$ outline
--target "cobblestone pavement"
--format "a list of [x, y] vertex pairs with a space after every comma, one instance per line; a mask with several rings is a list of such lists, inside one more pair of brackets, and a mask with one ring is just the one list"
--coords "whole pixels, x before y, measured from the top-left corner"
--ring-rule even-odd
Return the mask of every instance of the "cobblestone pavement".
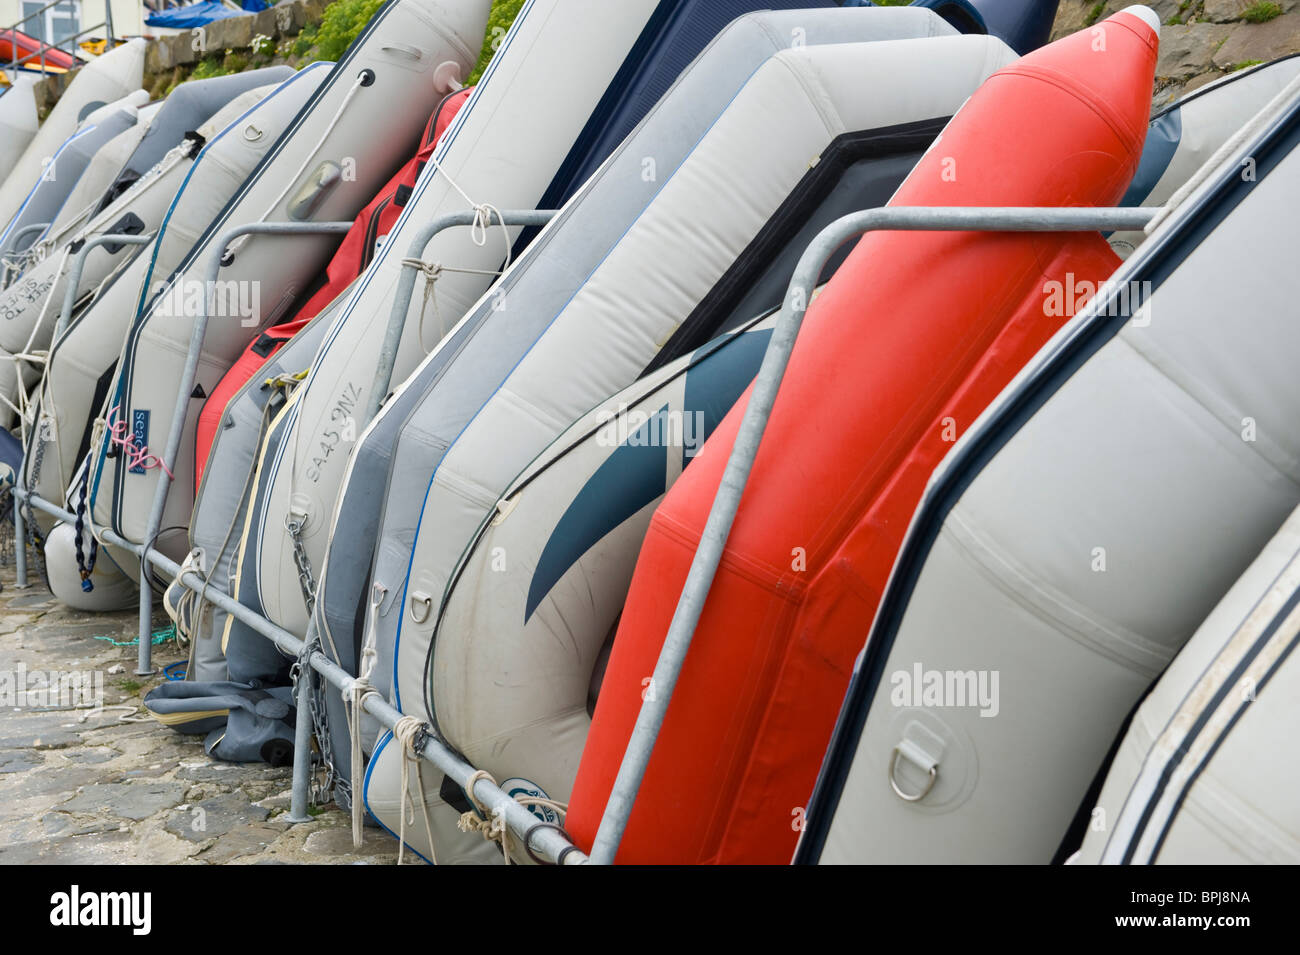
[[[396, 841], [380, 830], [368, 829], [362, 849], [353, 850], [349, 817], [330, 804], [309, 823], [288, 825], [290, 771], [257, 764], [235, 765], [207, 758], [199, 737], [181, 736], [146, 716], [140, 700], [163, 676], [135, 677], [135, 646], [116, 647], [96, 635], [123, 641], [134, 638], [136, 611], [88, 615], [60, 606], [34, 571], [29, 589], [15, 589], [12, 559], [0, 571], [0, 805], [0, 864], [51, 863], [74, 864], [247, 864], [251, 863], [390, 864], [396, 862]], [[85, 683], [103, 682], [103, 712], [52, 707], [42, 695], [18, 701], [13, 695], [16, 679], [25, 670], [27, 687], [36, 688], [47, 681], [49, 672], [86, 674]], [[184, 653], [169, 643], [154, 648], [157, 667], [185, 658]]]

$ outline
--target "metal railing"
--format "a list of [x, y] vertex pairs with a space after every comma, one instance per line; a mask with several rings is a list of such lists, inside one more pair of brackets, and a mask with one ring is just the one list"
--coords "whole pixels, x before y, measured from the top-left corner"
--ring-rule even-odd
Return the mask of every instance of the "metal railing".
[[[418, 752], [487, 807], [500, 813], [511, 830], [542, 857], [565, 864], [613, 863], [725, 546], [818, 277], [832, 254], [846, 242], [871, 231], [1087, 232], [1145, 228], [1157, 216], [1159, 209], [1079, 208], [949, 208], [887, 207], [844, 216], [819, 233], [799, 260], [741, 420], [738, 432], [653, 675], [656, 692], [645, 696], [588, 858], [559, 828], [539, 826], [537, 817], [473, 768], [426, 726]], [[101, 528], [98, 536], [141, 557], [142, 569], [150, 563], [301, 660], [347, 697], [357, 680], [317, 648], [314, 613], [304, 641], [256, 613], [159, 552]], [[376, 374], [380, 402], [385, 398], [414, 285], [416, 265], [405, 261]], [[307, 745], [310, 680], [301, 677], [297, 688], [299, 740], [295, 746], [291, 820], [305, 820], [310, 753]], [[175, 458], [207, 315], [195, 327], [160, 479], [164, 483]], [[473, 212], [440, 218], [416, 235], [408, 258], [418, 260], [431, 237], [444, 228], [472, 223]], [[150, 586], [141, 573], [140, 671], [149, 672], [151, 617], [144, 616]], [[235, 236], [253, 231], [281, 234], [310, 231], [302, 226], [277, 223], [231, 230], [220, 241], [213, 267], [214, 275], [223, 250]], [[363, 697], [363, 708], [391, 730], [404, 715], [372, 693]], [[14, 506], [18, 586], [25, 586], [27, 577], [22, 508]], [[16, 486], [15, 498], [65, 521], [76, 520], [70, 512]], [[502, 225], [535, 225], [548, 221], [554, 212], [503, 212]], [[158, 524], [168, 484], [161, 483], [149, 527]]]
[[[34, 19], [42, 18], [47, 11], [63, 4], [67, 0], [53, 0], [40, 8], [4, 29], [12, 33], [13, 45], [13, 53], [8, 68], [15, 71], [22, 65], [39, 58], [41, 73], [47, 72], [46, 53], [51, 50], [66, 52], [75, 59], [79, 59], [77, 40], [101, 30], [105, 33], [105, 53], [115, 45], [112, 16], [111, 0], [105, 0], [105, 21], [82, 29], [53, 43], [49, 43], [42, 39], [24, 33], [39, 44], [39, 50], [20, 58], [17, 56], [19, 27]], [[61, 48], [65, 42], [69, 46], [66, 51]]]

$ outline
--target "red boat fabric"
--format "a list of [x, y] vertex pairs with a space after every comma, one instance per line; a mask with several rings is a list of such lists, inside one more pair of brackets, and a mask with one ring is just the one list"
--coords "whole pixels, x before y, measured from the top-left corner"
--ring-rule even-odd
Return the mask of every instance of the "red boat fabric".
[[290, 321], [269, 328], [254, 339], [206, 400], [198, 422], [195, 453], [195, 489], [197, 494], [218, 427], [230, 400], [284, 344], [329, 305], [363, 272], [373, 259], [380, 242], [395, 225], [411, 194], [418, 178], [444, 134], [473, 91], [467, 87], [444, 98], [429, 120], [420, 150], [386, 185], [356, 219], [327, 268], [324, 283]]
[[[807, 803], [858, 654], [863, 647], [899, 547], [929, 476], [955, 440], [1060, 326], [1119, 263], [1099, 234], [877, 233], [864, 236], [808, 313], [616, 859], [625, 863], [788, 863]], [[960, 112], [889, 203], [895, 206], [1112, 206], [1121, 199], [1138, 165], [1146, 131], [1159, 40], [1149, 25], [1131, 14], [1120, 14], [1024, 58], [990, 78]], [[666, 496], [651, 522], [608, 664], [565, 825], [583, 849], [592, 844], [748, 401], [747, 391]]]
[[[0, 30], [0, 63], [6, 65], [34, 54], [36, 55], [19, 66], [23, 69], [39, 70], [42, 62], [40, 52], [42, 45], [41, 41], [22, 32], [11, 29]], [[48, 46], [45, 51], [44, 62], [45, 66], [65, 70], [72, 69], [78, 65], [77, 58], [62, 50]]]

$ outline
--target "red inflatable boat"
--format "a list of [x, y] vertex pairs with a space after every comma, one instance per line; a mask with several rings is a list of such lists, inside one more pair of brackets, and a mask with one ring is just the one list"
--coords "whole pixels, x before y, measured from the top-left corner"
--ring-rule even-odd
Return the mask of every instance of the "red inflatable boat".
[[60, 49], [46, 46], [43, 61], [40, 52], [43, 45], [41, 41], [22, 32], [11, 29], [0, 30], [0, 65], [6, 66], [17, 60], [25, 60], [18, 68], [29, 70], [40, 70], [43, 62], [47, 72], [63, 72], [74, 68], [79, 65], [79, 60], [74, 56]]
[[467, 88], [446, 97], [431, 116], [419, 151], [389, 182], [355, 220], [326, 270], [326, 281], [290, 321], [267, 329], [254, 339], [214, 390], [205, 403], [198, 422], [195, 452], [195, 491], [197, 495], [216, 433], [229, 401], [283, 345], [330, 304], [366, 269], [376, 252], [378, 241], [389, 233], [398, 220], [420, 175], [441, 138], [473, 91]]
[[[809, 311], [621, 845], [617, 861], [629, 863], [786, 863], [793, 853], [801, 819], [859, 650], [863, 647], [892, 564], [928, 477], [954, 440], [1064, 322], [1051, 282], [1076, 290], [1105, 280], [1120, 263], [1099, 234], [877, 233], [864, 237]], [[1158, 43], [1158, 21], [1128, 11], [1040, 50], [990, 78], [963, 108], [890, 202], [902, 206], [1111, 206], [1120, 200], [1138, 164], [1146, 132]], [[592, 843], [734, 440], [748, 394], [733, 409], [658, 508], [640, 555], [572, 796], [566, 827], [584, 849]]]

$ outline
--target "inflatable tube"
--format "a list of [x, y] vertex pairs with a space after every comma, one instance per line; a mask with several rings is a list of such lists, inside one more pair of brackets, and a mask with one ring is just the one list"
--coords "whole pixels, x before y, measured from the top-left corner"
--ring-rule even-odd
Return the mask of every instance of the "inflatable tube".
[[[1288, 424], [1300, 410], [1300, 389], [1289, 357], [1299, 341], [1290, 281], [1278, 281], [1285, 253], [1300, 236], [1294, 209], [1300, 198], [1300, 98], [1298, 93], [1281, 109], [1251, 123], [1239, 147], [1163, 220], [1089, 309], [1072, 321], [971, 428], [935, 475], [914, 519], [853, 680], [807, 816], [797, 862], [1044, 862], [1073, 852], [1089, 821], [1089, 787], [1136, 703], [1300, 502], [1300, 437]], [[1000, 675], [996, 719], [948, 694], [916, 695], [916, 669], [941, 674]], [[893, 751], [905, 745], [908, 756], [894, 772], [904, 793], [920, 794], [933, 765], [935, 785], [923, 799], [905, 804], [886, 783]], [[1254, 160], [1254, 178], [1240, 175], [1245, 157]], [[1225, 309], [1241, 320], [1223, 323]]]
[[[1128, 191], [1120, 204], [1126, 206], [1160, 206], [1168, 202], [1175, 192], [1199, 170], [1230, 137], [1300, 74], [1300, 53], [1252, 69], [1240, 71], [1195, 91], [1158, 113], [1151, 121], [1140, 166]], [[1145, 239], [1145, 233], [1124, 231], [1110, 234], [1110, 245], [1122, 257], [1127, 258]]]
[[[54, 253], [36, 265], [0, 297], [0, 309], [8, 320], [0, 331], [0, 347], [14, 354], [47, 349], [65, 295], [75, 247], [96, 235], [157, 233], [180, 187], [190, 173], [192, 161], [208, 139], [232, 123], [275, 85], [263, 85], [252, 100], [241, 94], [211, 117], [182, 116], [199, 120], [160, 161], [134, 180], [123, 194], [74, 232], [58, 237], [69, 244], [64, 251]], [[74, 301], [80, 303], [141, 253], [141, 246], [112, 244], [98, 247], [85, 261]], [[18, 366], [11, 361], [0, 363], [0, 399], [16, 400]], [[277, 69], [247, 74], [275, 82], [284, 71]], [[22, 384], [33, 385], [37, 369], [27, 367]], [[112, 346], [119, 348], [120, 333]]]
[[[1061, 324], [1048, 292], [1054, 282], [1100, 283], [1119, 262], [1098, 234], [881, 233], [864, 237], [808, 314], [620, 847], [621, 862], [788, 862], [798, 834], [791, 820], [805, 806], [850, 673], [907, 522], [929, 475], [955, 437]], [[1149, 9], [1137, 6], [1104, 21], [1105, 53], [1095, 52], [1087, 31], [1062, 40], [997, 73], [972, 96], [889, 204], [977, 206], [1113, 205], [1124, 193], [1141, 157], [1157, 54], [1158, 21]], [[581, 845], [590, 846], [642, 702], [643, 679], [653, 671], [745, 407], [746, 398], [731, 412], [656, 512], [641, 553], [574, 788], [567, 826]], [[682, 802], [705, 786], [717, 795], [707, 808]], [[836, 423], [832, 430], [808, 426], [823, 417]]]
[[57, 241], [56, 237], [84, 222], [137, 148], [147, 133], [151, 123], [161, 109], [162, 103], [154, 103], [138, 108], [136, 115], [136, 122], [99, 148], [90, 159], [85, 169], [68, 193], [50, 228], [42, 235], [39, 243], [26, 249], [27, 256], [43, 256], [49, 245]]
[[0, 91], [0, 169], [13, 170], [18, 160], [37, 132], [39, 123], [33, 90], [40, 78], [32, 74], [19, 72], [16, 76], [11, 76], [10, 85]]
[[[516, 342], [489, 323], [408, 421], [408, 430], [418, 415], [435, 445], [446, 447], [429, 482], [404, 585], [394, 601], [397, 635], [392, 647], [395, 696], [408, 711], [423, 704], [440, 727], [446, 711], [437, 695], [443, 673], [472, 693], [480, 692], [474, 665], [464, 671], [454, 649], [448, 662], [431, 638], [437, 604], [465, 544], [478, 525], [510, 480], [501, 470], [520, 466], [559, 434], [558, 423], [574, 419], [614, 385], [630, 386], [713, 288], [800, 183], [809, 155], [830, 157], [834, 133], [871, 140], [878, 157], [892, 160], [890, 142], [931, 122], [922, 139], [898, 150], [909, 155], [900, 179], [943, 124], [989, 74], [1015, 57], [1001, 41], [985, 37], [943, 37], [811, 47], [779, 53], [759, 68], [638, 219], [557, 315], [540, 314], [541, 330], [533, 331], [511, 314], [511, 328], [539, 335], [518, 358], [512, 351]], [[446, 416], [450, 396], [466, 389], [466, 375], [477, 368], [486, 404], [466, 423]], [[714, 197], [725, 197], [727, 216], [711, 216], [708, 232], [695, 233], [685, 224]], [[477, 349], [487, 349], [516, 364], [496, 390]], [[655, 254], [664, 270], [653, 285], [639, 284], [627, 269]], [[885, 103], [864, 93], [888, 76], [909, 92]], [[778, 123], [785, 132], [782, 149], [763, 149], [751, 137], [764, 136], [765, 121]], [[823, 108], [837, 119], [830, 130], [813, 117]], [[550, 778], [571, 781], [572, 763]], [[676, 247], [668, 253], [663, 236], [674, 235]], [[894, 191], [889, 187], [874, 198], [879, 204]], [[477, 740], [457, 738], [453, 746], [470, 745]], [[693, 330], [707, 338], [713, 330], [702, 326]], [[514, 411], [503, 417], [507, 395]], [[529, 682], [525, 668], [514, 679]]]
[[246, 70], [230, 75], [197, 80], [187, 80], [168, 94], [155, 118], [150, 124], [140, 144], [123, 166], [112, 184], [100, 198], [96, 212], [101, 211], [149, 171], [192, 130], [196, 130], [241, 95], [252, 90], [282, 83], [295, 73], [289, 66], [272, 66], [254, 70]]
[[471, 764], [561, 802], [568, 800], [599, 685], [601, 663], [621, 610], [641, 542], [655, 506], [756, 373], [775, 320], [770, 315], [671, 363], [604, 402], [569, 428], [512, 482], [469, 543], [440, 601], [435, 628], [437, 667], [433, 691], [441, 732]]
[[[273, 353], [227, 403], [215, 444], [219, 468], [213, 472], [214, 488], [198, 498], [190, 529], [191, 552], [186, 568], [202, 575], [210, 586], [228, 589], [238, 548], [238, 529], [243, 527], [251, 478], [259, 447], [269, 426], [310, 366], [311, 361], [344, 300], [340, 297], [294, 335], [288, 344]], [[199, 681], [224, 680], [228, 674], [224, 647], [225, 613], [208, 601], [196, 601], [193, 592], [174, 580], [167, 591], [178, 612], [173, 617], [191, 640], [191, 662], [186, 679]], [[276, 652], [265, 640], [259, 648]], [[244, 462], [242, 476], [234, 469]], [[274, 673], [279, 663], [270, 666]]]
[[7, 254], [20, 253], [41, 238], [45, 231], [21, 233], [25, 229], [43, 224], [47, 227], [56, 219], [73, 187], [89, 166], [96, 152], [136, 123], [138, 107], [148, 102], [147, 93], [139, 91], [114, 103], [95, 111], [52, 155], [12, 219], [0, 236], [0, 248]]
[[[329, 519], [350, 449], [361, 429], [355, 418], [365, 410], [396, 288], [413, 232], [441, 215], [468, 209], [459, 188], [474, 200], [505, 209], [535, 208], [601, 102], [617, 94], [622, 68], [658, 5], [658, 0], [631, 0], [616, 7], [600, 0], [530, 0], [519, 14], [475, 91], [448, 132], [388, 241], [356, 287], [327, 335], [304, 387], [295, 396], [292, 414], [277, 426], [296, 435], [278, 446], [270, 468], [260, 471], [252, 496], [267, 507], [250, 509], [251, 546], [241, 546], [241, 599], [293, 632], [305, 633], [306, 612], [297, 574], [288, 575], [279, 563], [293, 551], [283, 526], [288, 503], [305, 516], [303, 540], [312, 567], [321, 567]], [[437, 279], [434, 303], [420, 312], [426, 293], [417, 287], [391, 381], [397, 385], [487, 288], [519, 230], [490, 229], [481, 247], [462, 229], [441, 232], [425, 249], [424, 261], [447, 264], [448, 270]], [[334, 427], [343, 417], [353, 421], [351, 430]], [[575, 46], [592, 55], [573, 57]]]
[[1073, 864], [1294, 864], [1300, 861], [1300, 805], [1294, 797], [1292, 764], [1277, 755], [1294, 749], [1296, 700], [1300, 700], [1300, 672], [1294, 652], [1300, 633], [1296, 610], [1300, 588], [1300, 513], [1292, 515], [1182, 649], [1134, 715], [1110, 767], [1082, 847], [1070, 860]]
[[419, 150], [394, 176], [357, 217], [326, 270], [326, 281], [290, 321], [267, 329], [252, 340], [208, 398], [198, 420], [195, 455], [195, 492], [197, 500], [205, 466], [220, 422], [231, 399], [253, 375], [279, 348], [339, 297], [368, 266], [409, 200], [419, 175], [427, 163], [438, 141], [471, 94], [473, 89], [465, 89], [446, 95], [430, 116]]
[[75, 553], [79, 543], [84, 554], [93, 546], [93, 537], [84, 531], [80, 543], [75, 526], [60, 521], [53, 528], [44, 541], [44, 557], [50, 589], [56, 599], [66, 606], [75, 610], [91, 612], [111, 612], [125, 609], [137, 603], [136, 573], [127, 573], [108, 553], [99, 552], [87, 579], [81, 575]]
[[[408, 709], [423, 706], [435, 719], [439, 710], [429, 689], [430, 673], [443, 667], [431, 646], [433, 617], [420, 611], [425, 596], [436, 602], [466, 542], [514, 473], [602, 396], [632, 384], [684, 322], [797, 187], [812, 157], [824, 154], [838, 135], [861, 136], [887, 155], [890, 143], [923, 124], [932, 124], [900, 151], [914, 158], [989, 75], [1015, 58], [997, 38], [961, 36], [812, 47], [780, 52], [755, 72], [726, 110], [600, 264], [576, 289], [563, 309], [528, 328], [516, 314], [506, 314], [511, 334], [522, 327], [537, 338], [522, 342], [487, 323], [416, 412], [437, 443], [445, 447], [428, 482], [405, 583], [395, 643], [396, 695]], [[482, 404], [468, 420], [452, 420], [446, 411], [452, 393]], [[485, 348], [503, 359], [503, 374], [491, 375], [476, 350]], [[862, 93], [890, 80], [901, 92], [887, 101]], [[762, 146], [770, 122], [783, 128], [781, 148]], [[653, 256], [658, 271], [652, 282], [636, 282]], [[478, 393], [467, 390], [465, 377], [477, 372]], [[701, 216], [710, 223], [709, 229], [694, 229]], [[713, 329], [695, 329], [706, 341]]]
[[[156, 276], [170, 276], [297, 114], [330, 73], [330, 63], [311, 64], [264, 96], [261, 90], [243, 94], [215, 119], [206, 143], [192, 161], [177, 166], [185, 178], [168, 205], [155, 238], [94, 301], [73, 317], [72, 323], [51, 349], [33, 420], [38, 422], [25, 464], [24, 485], [48, 500], [65, 501], [75, 473], [90, 449], [95, 418], [102, 414], [127, 328]], [[148, 183], [138, 183], [136, 189], [149, 189]]]
[[[350, 221], [415, 148], [426, 116], [447, 91], [451, 78], [437, 68], [451, 61], [464, 75], [474, 63], [485, 29], [489, 0], [395, 0], [380, 9], [294, 122], [180, 266], [168, 286], [139, 317], [128, 334], [114, 385], [110, 390], [114, 424], [130, 426], [133, 446], [143, 452], [166, 441], [194, 319], [207, 289], [203, 286], [213, 243], [231, 225], [260, 221]], [[216, 298], [219, 319], [208, 324], [193, 398], [205, 398], [236, 359], [251, 333], [279, 322], [327, 262], [339, 240], [320, 235], [294, 237], [254, 236], [226, 251], [228, 263], [218, 278], [228, 294]], [[101, 440], [92, 451], [90, 491], [95, 523], [136, 542], [145, 535], [159, 471], [108, 454], [109, 442]], [[162, 526], [182, 530], [162, 536], [157, 546], [182, 556], [193, 500], [194, 423], [202, 406], [196, 399], [186, 414], [184, 436]], [[290, 241], [293, 255], [274, 253]]]
[[46, 161], [92, 111], [141, 89], [146, 40], [136, 39], [116, 47], [79, 70], [27, 147], [0, 185], [0, 223], [9, 224], [40, 175]]
[[[504, 277], [497, 289], [510, 300], [530, 303], [524, 317], [534, 324], [560, 312], [574, 291], [574, 276], [591, 273], [662, 187], [668, 172], [644, 177], [644, 156], [655, 156], [659, 170], [674, 170], [724, 111], [755, 70], [785, 46], [784, 38], [797, 34], [811, 47], [842, 40], [883, 39], [954, 33], [942, 20], [922, 10], [860, 11], [822, 10], [751, 14], [732, 23], [689, 68], [638, 129]], [[383, 660], [372, 680], [388, 689], [392, 674], [392, 649], [401, 584], [410, 562], [410, 547], [439, 445], [411, 416], [441, 381], [446, 365], [493, 315], [495, 296], [480, 303], [458, 330], [393, 397], [363, 436], [361, 449], [350, 458], [345, 485], [334, 507], [330, 546], [318, 592], [321, 632], [346, 666], [354, 666], [360, 643], [357, 633], [372, 581], [388, 594], [372, 624]], [[477, 406], [461, 399], [482, 400], [482, 384], [471, 372], [465, 394], [452, 403], [458, 414], [468, 414]], [[490, 362], [508, 358], [482, 342]]]

